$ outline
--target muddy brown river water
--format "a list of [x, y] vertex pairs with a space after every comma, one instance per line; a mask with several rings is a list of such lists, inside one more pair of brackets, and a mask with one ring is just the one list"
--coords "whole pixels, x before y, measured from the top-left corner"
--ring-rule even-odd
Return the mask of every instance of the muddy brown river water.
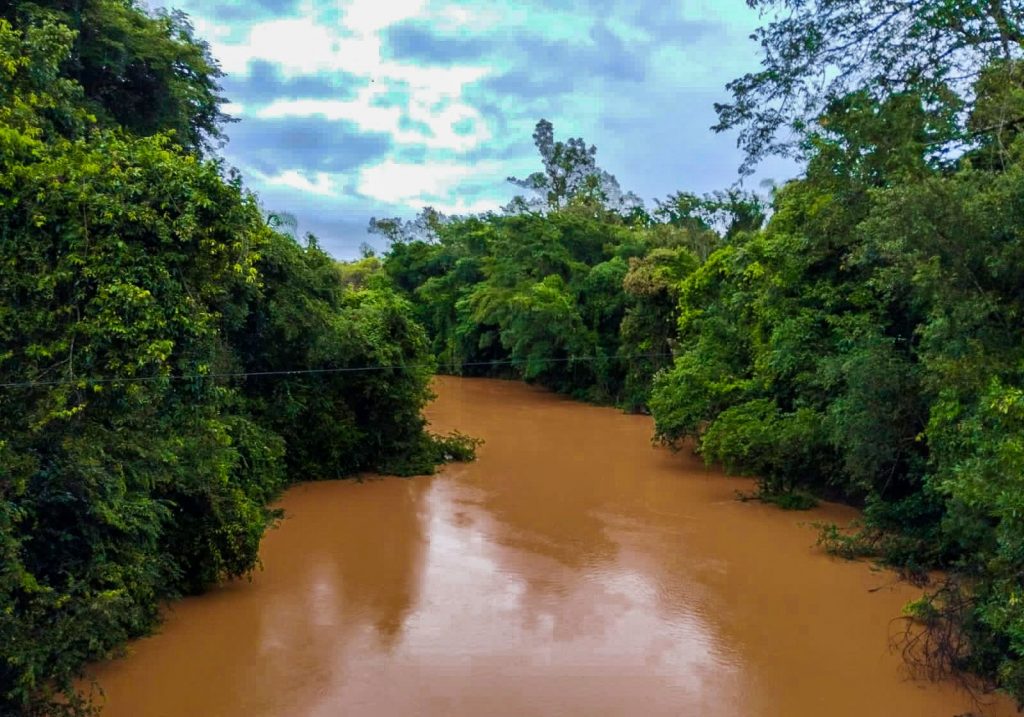
[[813, 521], [851, 519], [853, 511], [833, 505], [798, 514], [735, 499], [735, 491], [750, 484], [705, 468], [697, 458], [650, 446], [651, 419], [572, 402], [515, 382], [442, 378], [428, 413], [435, 431], [458, 429], [486, 440], [475, 463], [450, 465], [434, 477], [309, 483], [292, 488], [281, 501], [288, 518], [263, 542], [263, 569], [252, 578], [173, 605], [159, 634], [132, 644], [127, 657], [100, 666], [95, 673], [105, 692], [104, 717], [325, 717], [339, 715], [487, 715], [902, 716], [945, 717], [971, 712], [990, 716], [1017, 714], [1006, 701], [989, 698], [981, 706], [951, 685], [911, 682], [887, 645], [892, 620], [919, 591], [867, 566], [831, 559], [814, 547]]

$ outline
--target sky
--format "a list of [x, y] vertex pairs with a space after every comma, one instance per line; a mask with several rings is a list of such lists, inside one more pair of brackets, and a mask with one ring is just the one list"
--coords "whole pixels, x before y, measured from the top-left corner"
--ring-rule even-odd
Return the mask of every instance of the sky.
[[[759, 67], [758, 47], [750, 38], [759, 17], [740, 0], [175, 0], [166, 5], [186, 12], [227, 75], [222, 80], [228, 113], [239, 120], [226, 128], [231, 141], [220, 150], [227, 163], [239, 169], [266, 209], [295, 215], [300, 233], [313, 232], [325, 249], [339, 259], [355, 258], [363, 241], [381, 249], [381, 240], [366, 233], [370, 217], [412, 216], [427, 205], [449, 215], [497, 210], [519, 191], [506, 177], [527, 175], [542, 168], [531, 135], [539, 118], [553, 122], [556, 139], [580, 137], [597, 146], [597, 163], [651, 205], [678, 190], [701, 193], [733, 186], [742, 157], [732, 134], [714, 134], [714, 102], [727, 100], [726, 82]], [[763, 179], [782, 181], [798, 173], [794, 164], [770, 159], [743, 186], [755, 190]]]

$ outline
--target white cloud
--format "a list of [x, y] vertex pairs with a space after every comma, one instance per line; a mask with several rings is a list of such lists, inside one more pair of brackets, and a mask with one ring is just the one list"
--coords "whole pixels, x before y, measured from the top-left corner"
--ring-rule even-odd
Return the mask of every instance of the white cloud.
[[476, 34], [496, 33], [523, 33], [552, 40], [570, 40], [586, 38], [592, 17], [584, 17], [579, 10], [560, 10], [551, 8], [550, 3], [519, 0], [491, 0], [487, 2], [463, 2], [447, 0], [434, 0], [421, 18], [438, 32], [462, 34], [469, 32]]
[[[388, 134], [396, 144], [459, 152], [466, 152], [479, 146], [491, 137], [486, 121], [479, 111], [462, 101], [445, 97], [435, 98], [432, 92], [421, 93], [412, 88], [408, 90], [410, 96], [406, 106], [380, 106], [379, 99], [387, 97], [387, 87], [375, 84], [360, 91], [354, 100], [330, 100], [316, 99], [278, 100], [258, 111], [256, 116], [266, 119], [319, 116], [329, 120], [345, 120], [353, 123], [362, 131]], [[455, 130], [456, 124], [469, 121], [469, 131], [461, 134]]]
[[276, 64], [288, 75], [309, 74], [333, 69], [337, 69], [340, 40], [325, 27], [317, 24], [310, 17], [269, 21], [253, 24], [243, 42], [212, 41], [211, 46], [226, 73], [247, 75], [249, 62], [253, 60], [262, 60]]
[[291, 100], [277, 100], [257, 113], [258, 117], [266, 119], [278, 119], [292, 117], [308, 117], [319, 116], [332, 121], [345, 120], [355, 123], [362, 131], [391, 132], [399, 125], [402, 114], [400, 107], [381, 107], [370, 104], [374, 93], [361, 92], [355, 100], [348, 101], [313, 99]]
[[425, 0], [350, 0], [340, 2], [346, 27], [355, 32], [361, 34], [375, 33], [384, 28], [401, 21], [418, 16], [422, 13], [426, 5]]
[[333, 189], [334, 183], [331, 174], [324, 172], [316, 172], [313, 181], [298, 170], [288, 170], [276, 176], [262, 175], [262, 180], [266, 185], [274, 187], [284, 187], [319, 196], [326, 197], [339, 196]]
[[454, 189], [471, 178], [486, 182], [489, 174], [496, 180], [500, 168], [497, 162], [487, 162], [470, 165], [451, 162], [400, 163], [389, 159], [378, 164], [362, 168], [359, 173], [356, 186], [361, 195], [384, 202], [395, 204], [402, 203], [420, 207], [441, 202], [449, 202]]
[[208, 42], [212, 42], [225, 39], [231, 35], [232, 31], [231, 27], [225, 24], [209, 21], [201, 17], [189, 17], [197, 36], [202, 38]]
[[313, 14], [304, 17], [278, 19], [252, 24], [243, 38], [236, 40], [222, 39], [220, 32], [210, 38], [212, 51], [227, 73], [246, 75], [251, 61], [260, 60], [276, 64], [286, 76], [332, 72], [343, 72], [380, 82], [389, 80], [404, 81], [434, 97], [459, 95], [466, 84], [477, 80], [490, 70], [485, 67], [425, 67], [411, 63], [396, 62], [383, 58], [381, 31], [402, 20], [417, 17], [424, 4], [421, 0], [359, 0], [345, 3], [341, 27], [329, 27], [318, 22]]
[[[384, 58], [380, 31], [394, 23], [426, 13], [426, 0], [347, 0], [340, 3], [342, 28], [331, 28], [317, 21], [312, 4], [306, 17], [277, 19], [253, 24], [241, 41], [213, 40], [213, 50], [227, 73], [246, 75], [251, 61], [259, 60], [275, 64], [285, 76], [293, 76], [341, 72], [365, 79], [366, 83], [354, 99], [342, 101], [307, 98], [274, 101], [254, 113], [261, 118], [275, 118], [322, 116], [329, 119], [351, 121], [362, 131], [388, 133], [397, 144], [460, 152], [476, 149], [491, 136], [483, 115], [463, 99], [464, 88], [490, 74], [492, 68], [476, 66], [426, 67]], [[405, 95], [403, 104], [387, 103], [395, 90]], [[455, 131], [456, 123], [463, 123], [469, 131], [461, 133]]]
[[420, 210], [429, 206], [441, 213], [451, 216], [462, 216], [500, 210], [503, 203], [492, 199], [478, 199], [467, 203], [463, 198], [459, 197], [454, 201], [435, 201], [411, 200], [406, 203], [411, 207]]

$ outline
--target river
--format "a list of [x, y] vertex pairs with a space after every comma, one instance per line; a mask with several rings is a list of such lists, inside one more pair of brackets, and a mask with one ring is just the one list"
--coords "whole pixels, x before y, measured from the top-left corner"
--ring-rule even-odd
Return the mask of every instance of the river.
[[993, 716], [1016, 714], [1007, 701], [988, 698], [979, 706], [952, 685], [910, 681], [888, 646], [892, 620], [919, 591], [868, 565], [832, 559], [815, 547], [814, 521], [852, 519], [854, 511], [831, 504], [800, 514], [734, 498], [749, 483], [706, 468], [690, 454], [651, 447], [651, 419], [573, 402], [516, 382], [440, 377], [428, 415], [435, 431], [459, 430], [485, 439], [475, 463], [449, 465], [432, 477], [307, 483], [293, 488], [280, 500], [288, 518], [263, 541], [261, 570], [254, 577], [172, 605], [159, 634], [132, 644], [127, 657], [101, 665], [94, 672], [105, 693], [103, 717], [324, 717], [340, 715], [495, 715], [894, 716], [948, 717], [969, 712]]

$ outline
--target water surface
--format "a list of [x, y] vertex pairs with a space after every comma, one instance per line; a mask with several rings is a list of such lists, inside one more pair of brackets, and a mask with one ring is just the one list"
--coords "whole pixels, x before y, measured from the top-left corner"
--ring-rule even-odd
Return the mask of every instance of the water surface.
[[892, 620], [919, 591], [867, 566], [835, 560], [815, 549], [813, 520], [849, 520], [855, 513], [834, 505], [799, 514], [735, 500], [735, 491], [750, 484], [712, 472], [690, 455], [651, 447], [651, 419], [571, 402], [519, 383], [441, 378], [429, 415], [435, 431], [457, 429], [485, 439], [476, 463], [447, 466], [436, 477], [309, 483], [291, 489], [280, 502], [289, 517], [263, 542], [263, 570], [254, 577], [174, 605], [159, 635], [132, 644], [128, 657], [98, 667], [107, 717], [413, 715], [585, 715], [814, 716], [1016, 714], [1005, 700], [978, 705], [952, 685], [912, 682], [887, 647]]

